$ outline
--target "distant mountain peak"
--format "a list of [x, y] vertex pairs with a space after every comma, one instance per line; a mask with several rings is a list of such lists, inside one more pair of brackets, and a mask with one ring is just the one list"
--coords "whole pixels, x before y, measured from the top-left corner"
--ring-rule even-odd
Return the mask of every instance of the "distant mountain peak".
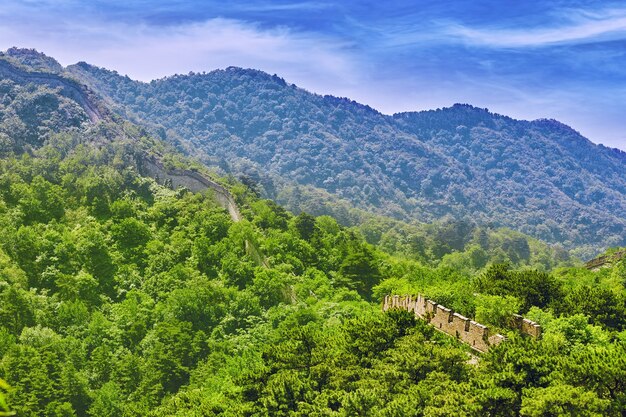
[[[487, 108], [482, 108], [466, 103], [454, 103], [449, 109], [457, 110], [462, 109], [481, 112], [485, 112], [489, 113], [489, 109]], [[446, 111], [446, 108], [442, 109]]]
[[79, 67], [83, 69], [92, 69], [96, 68], [96, 67], [84, 61], [80, 61], [75, 64], [74, 65], [74, 66]]
[[412, 126], [419, 126], [421, 131], [444, 130], [454, 130], [458, 127], [463, 126], [470, 128], [480, 126], [492, 128], [496, 128], [496, 121], [511, 122], [519, 122], [507, 116], [490, 112], [488, 108], [482, 108], [464, 103], [456, 103], [449, 107], [439, 108], [432, 110], [417, 111], [397, 113], [392, 115], [393, 119], [397, 120], [400, 124], [408, 124]]
[[437, 114], [441, 116], [448, 117], [451, 115], [456, 115], [460, 114], [484, 117], [493, 118], [505, 118], [509, 120], [515, 120], [505, 115], [492, 112], [487, 108], [483, 108], [465, 103], [456, 103], [449, 107], [417, 111], [413, 111], [401, 112], [393, 114], [393, 118], [410, 118], [414, 116], [425, 115], [433, 115]]
[[550, 130], [557, 131], [561, 133], [565, 133], [574, 134], [578, 136], [582, 136], [581, 134], [570, 126], [559, 121], [554, 119], [548, 118], [542, 118], [531, 121], [531, 123], [537, 126], [549, 128]]

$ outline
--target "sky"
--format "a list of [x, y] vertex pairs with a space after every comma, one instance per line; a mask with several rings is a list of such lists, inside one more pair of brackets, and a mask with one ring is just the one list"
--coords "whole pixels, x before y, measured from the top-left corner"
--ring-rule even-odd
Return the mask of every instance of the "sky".
[[38, 49], [65, 65], [83, 61], [113, 70], [143, 82], [177, 73], [199, 72], [232, 66], [260, 69], [316, 93], [348, 97], [387, 114], [447, 107], [455, 103], [467, 103], [519, 119], [553, 118], [571, 126], [594, 142], [626, 150], [626, 1], [499, 0], [311, 1], [78, 0], [1, 0], [0, 5], [0, 51], [14, 46]]

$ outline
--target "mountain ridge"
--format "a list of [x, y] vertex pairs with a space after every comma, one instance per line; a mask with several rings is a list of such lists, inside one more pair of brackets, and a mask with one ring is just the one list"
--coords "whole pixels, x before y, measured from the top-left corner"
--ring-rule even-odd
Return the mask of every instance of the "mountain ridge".
[[90, 92], [84, 90], [83, 86], [74, 80], [65, 78], [55, 73], [44, 72], [40, 71], [27, 71], [18, 66], [13, 65], [8, 61], [0, 60], [0, 76], [16, 78], [28, 82], [33, 82], [61, 88], [62, 94], [71, 98], [81, 105], [93, 123], [103, 119], [101, 111], [88, 97]]
[[367, 104], [361, 103], [348, 97], [316, 93], [288, 82], [283, 78], [259, 69], [231, 66], [200, 72], [191, 71], [187, 74], [173, 74], [147, 81], [137, 80], [125, 75], [121, 75], [116, 71], [90, 64], [84, 61], [80, 61], [63, 68], [71, 73], [73, 68], [79, 68], [83, 70], [102, 72], [121, 77], [133, 83], [138, 83], [146, 85], [151, 85], [169, 81], [173, 79], [195, 76], [210, 76], [221, 72], [228, 73], [228, 72], [241, 74], [258, 76], [262, 78], [275, 81], [283, 86], [298, 89], [314, 96], [320, 97], [332, 103], [355, 105], [363, 109], [386, 118], [399, 119], [416, 115], [450, 111], [461, 108], [484, 113], [495, 118], [516, 122], [557, 127], [575, 134], [595, 146], [608, 149], [626, 158], [626, 151], [599, 143], [595, 143], [571, 126], [556, 119], [552, 118], [520, 119], [496, 112], [467, 103], [454, 103], [449, 106], [435, 109], [410, 110], [392, 113], [385, 113]]
[[[201, 75], [209, 75], [220, 72], [234, 72], [246, 74], [251, 74], [276, 81], [285, 86], [294, 87], [311, 94], [334, 102], [354, 104], [380, 115], [395, 119], [412, 115], [446, 111], [462, 108], [486, 113], [494, 117], [519, 122], [546, 124], [558, 126], [571, 131], [597, 146], [613, 150], [618, 154], [626, 156], [626, 151], [599, 143], [596, 143], [585, 137], [573, 127], [553, 118], [519, 119], [466, 103], [454, 103], [447, 107], [433, 109], [411, 110], [386, 114], [367, 104], [361, 103], [347, 97], [316, 93], [288, 82], [283, 78], [258, 69], [235, 66], [230, 66], [223, 68], [219, 68], [208, 71], [197, 72], [191, 71], [187, 74], [178, 74], [168, 75], [148, 81], [135, 80], [127, 75], [122, 75], [117, 71], [91, 64], [85, 61], [79, 61], [74, 64], [70, 64], [64, 67], [55, 59], [33, 48], [23, 48], [13, 47], [5, 51], [0, 51], [0, 57], [19, 58], [12, 60], [27, 66], [41, 66], [42, 61], [48, 63], [47, 68], [55, 67], [56, 72], [66, 71], [71, 73], [72, 68], [79, 68], [89, 71], [97, 70], [121, 77], [135, 83], [150, 84], [156, 83], [174, 78]], [[30, 57], [31, 63], [24, 59]]]
[[[299, 186], [314, 187], [369, 211], [407, 220], [432, 221], [447, 216], [513, 228], [552, 243], [561, 243], [570, 248], [591, 245], [597, 249], [626, 243], [626, 152], [595, 144], [567, 125], [550, 119], [519, 120], [466, 104], [456, 104], [448, 108], [386, 115], [349, 99], [311, 93], [263, 71], [230, 67], [209, 72], [170, 76], [148, 82], [135, 81], [114, 71], [81, 62], [64, 68], [64, 73], [86, 84], [121, 113], [148, 127], [157, 135], [224, 173], [234, 173], [252, 178], [264, 196], [278, 201], [297, 211]], [[312, 214], [333, 214], [332, 201]]]

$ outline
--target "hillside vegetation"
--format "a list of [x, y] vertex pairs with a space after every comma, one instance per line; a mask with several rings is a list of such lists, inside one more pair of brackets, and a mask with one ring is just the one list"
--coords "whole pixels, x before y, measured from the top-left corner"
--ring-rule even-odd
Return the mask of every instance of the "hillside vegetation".
[[[29, 83], [9, 79], [0, 97], [0, 118], [24, 124], [24, 130], [2, 128], [7, 138], [0, 143], [0, 415], [12, 409], [19, 416], [375, 416], [542, 416], [546, 415], [619, 416], [626, 412], [626, 259], [617, 260], [596, 272], [583, 268], [562, 249], [551, 247], [514, 231], [449, 220], [430, 225], [409, 224], [373, 215], [357, 226], [347, 228], [330, 216], [295, 215], [273, 201], [259, 197], [253, 184], [243, 184], [233, 177], [212, 178], [229, 189], [243, 218], [236, 223], [211, 193], [168, 188], [167, 182], [147, 176], [142, 168], [146, 158], [159, 159], [166, 169], [189, 169], [208, 176], [210, 172], [134, 124], [116, 116], [96, 121], [81, 116], [81, 103], [47, 88], [38, 77]], [[385, 294], [421, 294], [504, 333], [509, 339], [480, 357], [453, 338], [439, 333], [407, 312], [393, 310], [383, 314], [380, 303]], [[511, 313], [520, 313], [544, 326], [542, 340], [531, 340], [506, 328]], [[33, 93], [47, 96], [44, 108], [29, 104], [19, 113], [17, 103], [32, 103]], [[246, 242], [258, 248], [264, 263], [250, 256]]]
[[[135, 157], [143, 152], [134, 141], [120, 138], [99, 147], [80, 143], [80, 136], [56, 136], [34, 154], [4, 158], [0, 163], [0, 341], [0, 376], [13, 387], [8, 394], [9, 405], [23, 416], [268, 415], [405, 415], [408, 409], [419, 415], [539, 415], [559, 407], [590, 415], [617, 415], [626, 408], [624, 353], [625, 349], [624, 262], [596, 273], [577, 268], [561, 268], [549, 274], [494, 264], [478, 272], [443, 265], [437, 268], [385, 254], [366, 243], [357, 231], [342, 227], [330, 217], [293, 216], [270, 201], [258, 199], [241, 185], [233, 188], [246, 219], [238, 224], [208, 196], [167, 189], [137, 174]], [[511, 312], [523, 313], [545, 326], [544, 340], [536, 342], [509, 333], [509, 340], [471, 365], [466, 348], [401, 312], [382, 313], [378, 303], [384, 294], [419, 292], [498, 329]], [[263, 251], [271, 267], [258, 266], [245, 252], [244, 240], [254, 241]]]
[[323, 190], [330, 200], [343, 200], [368, 211], [406, 220], [432, 221], [450, 215], [456, 219], [470, 219], [482, 225], [506, 226], [552, 243], [560, 243], [568, 248], [579, 247], [582, 256], [591, 257], [599, 247], [626, 245], [626, 153], [595, 145], [572, 129], [553, 120], [519, 121], [467, 105], [458, 105], [445, 109], [388, 116], [347, 99], [315, 95], [260, 71], [232, 68], [199, 74], [178, 75], [147, 83], [137, 82], [113, 72], [82, 63], [68, 68], [69, 72], [84, 81], [117, 106], [118, 110], [149, 126], [163, 138], [180, 144], [180, 148], [209, 164], [246, 177], [257, 184], [263, 195], [281, 202], [296, 211], [301, 204], [312, 206], [314, 214], [335, 214], [333, 204], [308, 204], [309, 195], [302, 193], [296, 185]]

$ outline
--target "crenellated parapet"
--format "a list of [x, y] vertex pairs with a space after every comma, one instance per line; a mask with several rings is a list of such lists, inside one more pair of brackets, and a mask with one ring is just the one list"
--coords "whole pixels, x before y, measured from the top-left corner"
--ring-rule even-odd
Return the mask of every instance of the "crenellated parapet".
[[[413, 312], [415, 316], [428, 322], [438, 330], [456, 338], [480, 352], [487, 352], [490, 347], [497, 345], [506, 339], [502, 334], [490, 334], [490, 329], [486, 326], [459, 314], [444, 306], [438, 304], [434, 301], [427, 299], [419, 293], [417, 296], [411, 296], [387, 295], [383, 301], [383, 311], [396, 308]], [[541, 334], [541, 326], [516, 314], [511, 320], [514, 327], [521, 332], [535, 338], [539, 338]]]
[[521, 332], [521, 333], [526, 334], [536, 339], [541, 337], [542, 330], [540, 325], [515, 313], [511, 318], [509, 326]]

